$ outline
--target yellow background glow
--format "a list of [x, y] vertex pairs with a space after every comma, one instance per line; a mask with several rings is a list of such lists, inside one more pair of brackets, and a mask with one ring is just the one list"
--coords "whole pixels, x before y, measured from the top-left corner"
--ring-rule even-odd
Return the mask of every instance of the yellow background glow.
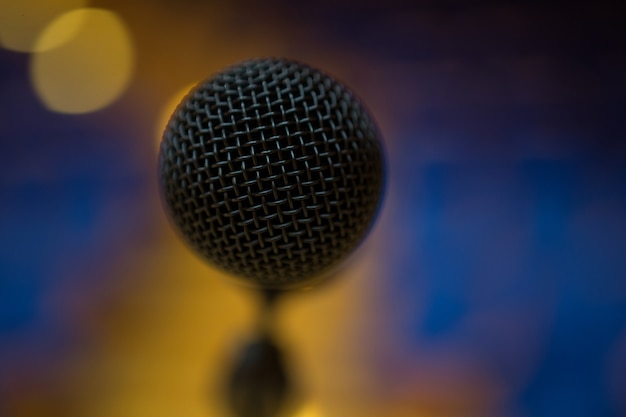
[[33, 55], [31, 63], [32, 82], [41, 101], [51, 110], [63, 113], [85, 113], [101, 109], [111, 103], [123, 93], [131, 78], [134, 65], [133, 43], [125, 25], [115, 13], [100, 9], [80, 9], [65, 13], [44, 29], [36, 44], [36, 49], [57, 43], [59, 39], [67, 38], [69, 29], [78, 28], [72, 37], [56, 48]]
[[155, 132], [157, 140], [157, 151], [158, 151], [165, 127], [166, 127], [177, 106], [182, 100], [197, 84], [198, 83], [194, 82], [186, 85], [175, 92], [165, 104], [162, 109], [160, 114], [158, 118], [157, 124], [155, 128]]

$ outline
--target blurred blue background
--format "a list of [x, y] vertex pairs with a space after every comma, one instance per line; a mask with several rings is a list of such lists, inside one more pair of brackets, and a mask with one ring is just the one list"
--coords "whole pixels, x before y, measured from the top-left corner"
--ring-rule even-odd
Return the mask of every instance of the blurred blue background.
[[[12, 46], [10, 33], [0, 31], [0, 285], [0, 415], [10, 417], [53, 416], [227, 415], [215, 393], [208, 405], [201, 399], [206, 377], [220, 379], [205, 358], [220, 358], [235, 333], [244, 336], [256, 309], [255, 296], [213, 277], [176, 241], [161, 211], [155, 177], [158, 134], [177, 99], [190, 85], [224, 67], [254, 56], [283, 56], [301, 60], [337, 76], [356, 91], [378, 120], [387, 149], [388, 180], [385, 204], [374, 232], [337, 284], [315, 294], [298, 296], [284, 307], [284, 334], [311, 397], [301, 416], [458, 416], [547, 417], [626, 416], [626, 56], [624, 44], [626, 20], [617, 7], [599, 3], [374, 1], [320, 0], [315, 2], [267, 1], [143, 1], [99, 0], [79, 5], [109, 11], [123, 24], [132, 59], [118, 71], [114, 49], [87, 47], [96, 56], [114, 54], [93, 76], [69, 73], [92, 67], [45, 65], [54, 52]], [[95, 84], [120, 92], [79, 108], [64, 107], [63, 99], [45, 92], [45, 82], [57, 85], [69, 76], [77, 98]], [[21, 11], [2, 3], [5, 27], [45, 4], [29, 0]], [[59, 14], [79, 6], [59, 0]], [[76, 62], [84, 62], [86, 49], [77, 49]], [[121, 82], [100, 80], [119, 72]], [[96, 38], [106, 46], [113, 37]]]

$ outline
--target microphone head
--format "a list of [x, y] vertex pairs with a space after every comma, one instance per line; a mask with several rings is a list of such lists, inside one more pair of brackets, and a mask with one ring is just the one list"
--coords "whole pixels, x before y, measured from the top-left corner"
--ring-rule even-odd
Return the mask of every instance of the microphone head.
[[360, 103], [346, 87], [326, 74], [300, 63], [279, 59], [259, 59], [245, 62], [227, 69], [194, 87], [178, 106], [165, 129], [159, 156], [159, 177], [163, 202], [176, 227], [190, 246], [212, 264], [248, 282], [265, 289], [285, 289], [309, 285], [352, 252], [370, 228], [380, 203], [383, 185], [383, 161], [381, 145], [374, 122]]

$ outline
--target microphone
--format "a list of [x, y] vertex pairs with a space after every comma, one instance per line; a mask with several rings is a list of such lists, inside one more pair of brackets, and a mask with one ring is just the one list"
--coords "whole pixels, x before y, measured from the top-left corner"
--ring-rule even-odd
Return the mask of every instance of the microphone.
[[383, 165], [382, 146], [374, 121], [354, 94], [341, 83], [320, 71], [299, 62], [270, 58], [250, 60], [228, 68], [194, 87], [178, 106], [165, 129], [159, 153], [159, 179], [163, 203], [175, 226], [191, 247], [210, 263], [252, 285], [270, 291], [309, 286], [325, 278], [328, 271], [351, 253], [370, 229], [380, 204], [383, 185]]
[[373, 120], [353, 93], [333, 78], [304, 64], [288, 60], [271, 58], [250, 60], [228, 68], [194, 87], [177, 107], [164, 132], [159, 155], [159, 178], [162, 200], [175, 227], [191, 247], [209, 262], [263, 291], [266, 301], [257, 338], [244, 349], [235, 363], [224, 394], [237, 417], [274, 417], [280, 413], [293, 389], [281, 350], [274, 340], [269, 320], [279, 290], [308, 286], [323, 280], [331, 269], [353, 251], [370, 229], [380, 204], [383, 185], [383, 167], [382, 146]]

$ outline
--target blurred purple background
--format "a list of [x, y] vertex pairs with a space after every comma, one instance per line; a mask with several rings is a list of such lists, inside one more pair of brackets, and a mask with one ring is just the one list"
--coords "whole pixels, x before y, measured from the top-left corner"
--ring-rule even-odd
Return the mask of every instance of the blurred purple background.
[[[178, 293], [178, 266], [194, 261], [172, 234], [160, 208], [156, 186], [156, 133], [164, 105], [176, 91], [238, 60], [272, 54], [301, 60], [335, 75], [355, 90], [378, 119], [387, 149], [388, 190], [378, 225], [353, 263], [374, 255], [375, 266], [361, 282], [357, 273], [311, 297], [348, 318], [317, 324], [315, 301], [300, 332], [311, 330], [310, 358], [323, 351], [334, 361], [315, 374], [332, 388], [318, 388], [319, 416], [458, 416], [549, 417], [626, 416], [626, 84], [625, 17], [616, 7], [593, 3], [499, 2], [318, 1], [206, 2], [192, 0], [141, 2], [98, 0], [88, 5], [114, 11], [130, 30], [136, 62], [128, 87], [118, 99], [97, 112], [61, 115], [42, 104], [32, 83], [32, 55], [0, 48], [0, 416], [160, 416], [151, 407], [167, 401], [139, 383], [124, 385], [124, 397], [115, 390], [135, 361], [155, 339], [146, 329], [161, 326], [152, 316], [162, 310], [160, 320], [178, 309], [164, 301], [172, 295], [184, 306], [192, 302], [187, 293]], [[216, 280], [205, 285], [200, 267], [179, 273], [198, 277], [185, 285], [215, 306], [211, 314], [233, 317], [228, 303], [219, 301], [222, 293], [240, 307], [243, 323], [254, 314], [255, 298]], [[186, 344], [199, 332], [212, 333], [197, 348], [199, 358], [210, 343], [226, 351], [231, 336], [226, 328], [216, 331], [211, 317], [198, 316]], [[361, 382], [335, 375], [353, 373], [363, 371]], [[193, 316], [192, 307], [172, 325], [179, 326]], [[176, 362], [178, 350], [154, 360]], [[151, 366], [152, 378], [169, 378]], [[293, 354], [306, 347], [291, 343]]]

